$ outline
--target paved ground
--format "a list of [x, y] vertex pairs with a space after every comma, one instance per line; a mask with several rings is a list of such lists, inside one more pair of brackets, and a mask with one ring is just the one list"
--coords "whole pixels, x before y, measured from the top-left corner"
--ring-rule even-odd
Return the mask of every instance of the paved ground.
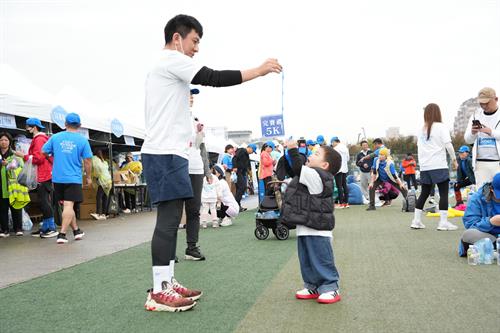
[[[85, 233], [84, 241], [74, 242], [71, 234], [68, 234], [69, 243], [65, 245], [57, 245], [55, 239], [42, 239], [29, 236], [19, 237], [12, 236], [6, 239], [0, 239], [0, 251], [2, 258], [0, 265], [0, 288], [4, 288], [10, 285], [21, 282], [85, 262], [95, 258], [111, 254], [150, 241], [154, 227], [155, 217], [155, 211], [120, 216], [116, 218], [103, 221], [78, 221], [79, 225]], [[257, 198], [253, 196], [244, 200], [242, 205], [250, 209], [257, 207]]]

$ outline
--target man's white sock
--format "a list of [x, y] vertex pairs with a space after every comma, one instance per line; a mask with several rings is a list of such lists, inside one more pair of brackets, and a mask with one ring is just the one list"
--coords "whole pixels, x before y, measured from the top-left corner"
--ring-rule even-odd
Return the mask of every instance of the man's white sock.
[[167, 281], [170, 283], [172, 279], [173, 278], [175, 277], [174, 272], [174, 270], [175, 260], [171, 260], [169, 265], [171, 274], [171, 276], [170, 280]]
[[420, 209], [415, 208], [414, 213], [414, 220], [418, 222], [421, 222], [422, 212], [424, 212]]
[[162, 291], [162, 283], [165, 282], [171, 282], [172, 276], [171, 270], [169, 266], [154, 266], [152, 267], [153, 273], [153, 292], [156, 293]]

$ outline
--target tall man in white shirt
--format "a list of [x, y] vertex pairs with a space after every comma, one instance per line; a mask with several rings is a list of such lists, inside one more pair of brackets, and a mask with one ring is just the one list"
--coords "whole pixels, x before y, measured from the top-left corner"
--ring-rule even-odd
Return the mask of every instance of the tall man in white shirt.
[[273, 72], [280, 73], [282, 68], [276, 59], [268, 59], [261, 66], [247, 70], [218, 71], [195, 64], [193, 57], [198, 51], [203, 32], [201, 24], [193, 17], [185, 15], [177, 15], [168, 22], [164, 29], [165, 45], [156, 63], [148, 74], [145, 87], [145, 140], [141, 151], [146, 179], [152, 203], [157, 204], [157, 219], [152, 241], [153, 289], [148, 292], [145, 308], [151, 311], [164, 311], [177, 312], [189, 310], [195, 305], [195, 301], [202, 295], [201, 291], [187, 289], [174, 279], [174, 267], [178, 225], [181, 219], [184, 200], [192, 198], [193, 194], [188, 166], [189, 149], [193, 144], [193, 130], [189, 107], [190, 84], [220, 87], [236, 85]]
[[474, 144], [472, 150], [472, 159], [477, 186], [481, 186], [487, 182], [491, 182], [493, 178], [500, 170], [500, 114], [498, 111], [498, 98], [494, 89], [486, 87], [479, 91], [477, 99], [481, 108], [474, 112], [469, 121], [464, 136], [465, 141], [469, 144]]

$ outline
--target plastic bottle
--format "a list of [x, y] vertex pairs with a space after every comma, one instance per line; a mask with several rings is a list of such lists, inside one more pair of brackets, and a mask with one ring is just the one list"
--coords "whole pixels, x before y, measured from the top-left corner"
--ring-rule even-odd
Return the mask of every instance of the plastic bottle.
[[476, 265], [478, 264], [479, 254], [478, 250], [475, 245], [470, 245], [467, 251], [467, 257], [469, 266], [470, 265]]
[[497, 237], [496, 241], [497, 257], [497, 265], [499, 265], [500, 267], [500, 233]]

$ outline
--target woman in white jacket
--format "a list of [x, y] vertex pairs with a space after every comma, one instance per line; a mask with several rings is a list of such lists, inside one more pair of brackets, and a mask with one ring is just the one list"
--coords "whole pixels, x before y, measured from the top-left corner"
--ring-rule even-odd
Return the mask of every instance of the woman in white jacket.
[[458, 166], [449, 131], [443, 123], [439, 106], [436, 104], [432, 103], [425, 106], [424, 117], [425, 124], [418, 137], [417, 145], [418, 149], [418, 157], [420, 168], [421, 192], [416, 204], [414, 219], [411, 224], [411, 228], [416, 229], [422, 229], [426, 227], [421, 221], [422, 213], [424, 205], [434, 185], [437, 184], [440, 196], [439, 205], [440, 221], [436, 230], [447, 231], [457, 230], [457, 226], [451, 223], [447, 220], [448, 206], [449, 174], [448, 163], [446, 157], [446, 150], [452, 161], [453, 170], [456, 170]]

